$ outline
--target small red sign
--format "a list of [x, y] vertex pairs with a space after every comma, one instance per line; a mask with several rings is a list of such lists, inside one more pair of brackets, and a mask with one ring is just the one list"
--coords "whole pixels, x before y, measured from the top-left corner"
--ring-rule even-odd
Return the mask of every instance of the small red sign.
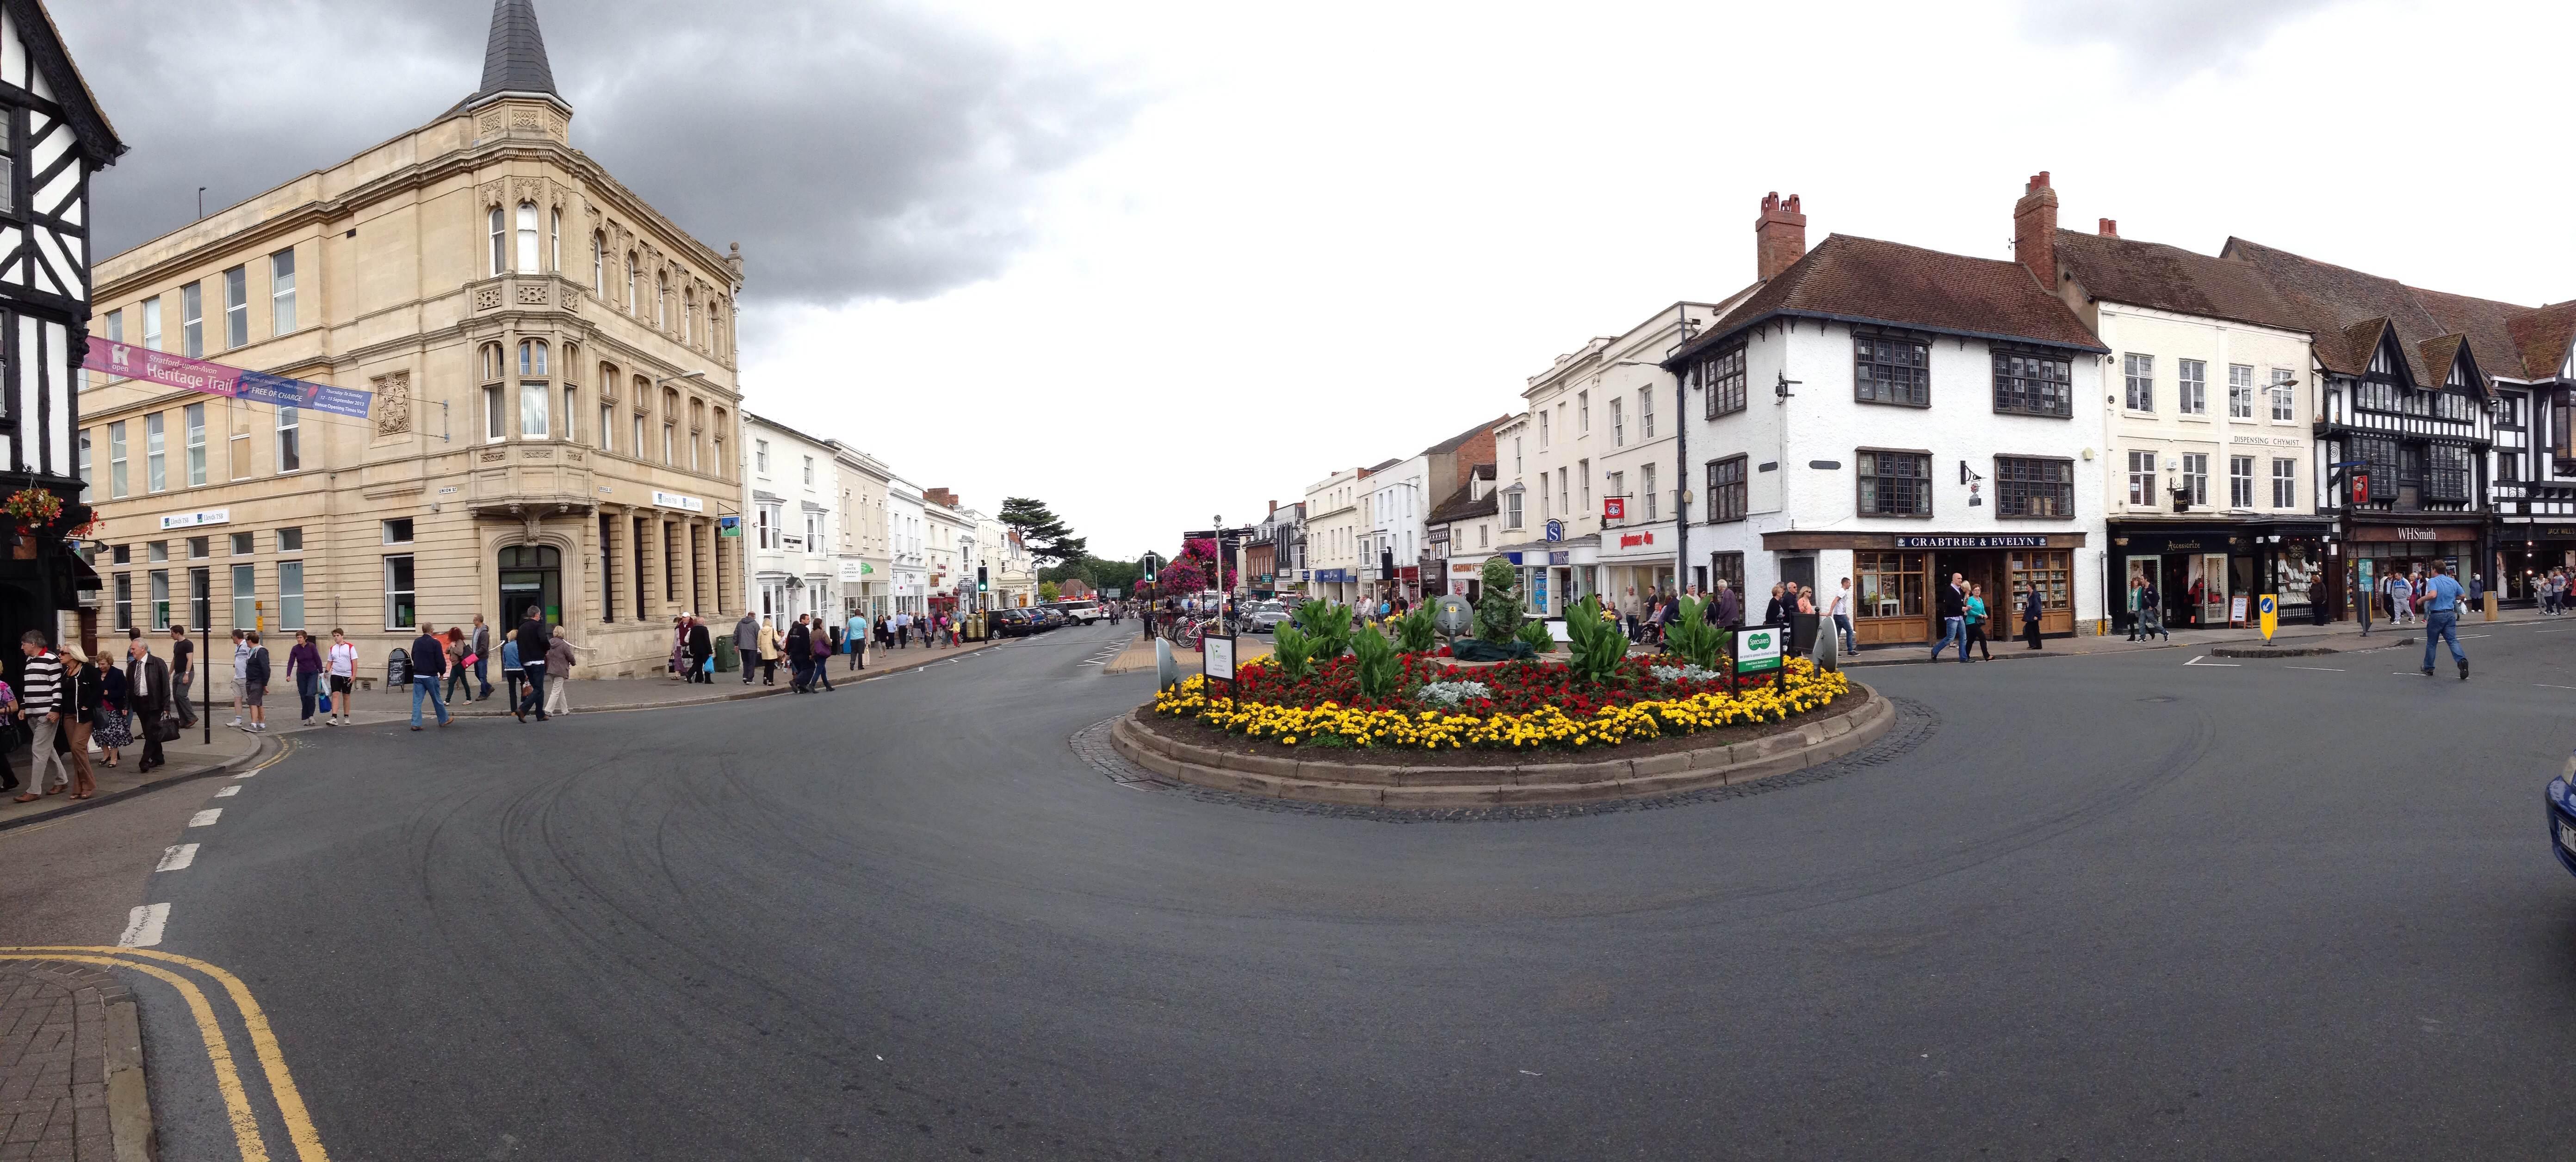
[[2360, 504], [2366, 504], [2370, 502], [2370, 476], [2366, 473], [2355, 473], [2352, 478], [2352, 491], [2353, 503]]
[[1651, 532], [1622, 535], [1619, 543], [1621, 548], [1629, 548], [1654, 544], [1654, 539]]
[[1604, 499], [1604, 510], [1603, 515], [1605, 520], [1624, 520], [1624, 498], [1613, 497]]

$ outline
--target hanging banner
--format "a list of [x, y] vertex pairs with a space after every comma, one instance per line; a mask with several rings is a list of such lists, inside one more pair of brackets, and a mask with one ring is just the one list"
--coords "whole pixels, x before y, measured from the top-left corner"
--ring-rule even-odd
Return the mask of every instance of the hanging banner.
[[84, 355], [84, 369], [212, 395], [364, 419], [371, 413], [372, 392], [309, 382], [262, 372], [257, 372], [91, 337]]

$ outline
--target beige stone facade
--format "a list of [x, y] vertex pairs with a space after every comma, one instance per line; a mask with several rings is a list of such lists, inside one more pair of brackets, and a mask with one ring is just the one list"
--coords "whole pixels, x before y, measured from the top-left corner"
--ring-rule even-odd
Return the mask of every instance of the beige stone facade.
[[444, 627], [537, 599], [580, 645], [585, 676], [655, 672], [668, 653], [675, 614], [741, 610], [744, 540], [718, 536], [718, 518], [742, 513], [733, 309], [742, 259], [690, 238], [568, 141], [571, 109], [550, 94], [509, 92], [467, 102], [425, 126], [100, 263], [93, 335], [375, 394], [365, 420], [272, 408], [95, 374], [80, 404], [100, 516], [106, 624], [153, 627], [209, 620], [218, 639], [234, 626], [349, 631], [371, 673], [423, 623]]

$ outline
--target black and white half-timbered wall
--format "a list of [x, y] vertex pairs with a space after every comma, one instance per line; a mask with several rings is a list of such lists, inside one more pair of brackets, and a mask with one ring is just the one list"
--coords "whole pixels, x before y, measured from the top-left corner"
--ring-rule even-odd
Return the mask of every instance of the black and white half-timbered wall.
[[[66, 548], [65, 533], [86, 524], [90, 512], [83, 496], [84, 450], [76, 446], [81, 365], [90, 314], [91, 265], [89, 184], [92, 173], [114, 162], [125, 148], [97, 106], [40, 0], [0, 0], [0, 439], [6, 439], [0, 496], [8, 500], [11, 553], [0, 564], [0, 632], [10, 644], [31, 627], [58, 636], [61, 612], [78, 609], [77, 593], [97, 585], [94, 574]], [[17, 650], [0, 650], [14, 680]]]
[[2366, 593], [2391, 573], [2431, 572], [2436, 564], [2449, 563], [2466, 583], [2473, 574], [2488, 572], [2481, 554], [2488, 529], [2487, 454], [2494, 441], [2490, 387], [2467, 341], [2457, 334], [2421, 341], [2411, 361], [2395, 326], [2375, 319], [2348, 331], [2354, 353], [2369, 352], [2359, 374], [2326, 373], [2317, 421], [2320, 480], [2328, 481], [2326, 502], [2343, 515], [2342, 556], [2352, 593]]
[[2538, 582], [2554, 568], [2576, 566], [2576, 437], [2576, 351], [2571, 351], [2571, 338], [2576, 338], [2576, 301], [2537, 308], [2514, 322], [2530, 381], [2510, 384], [2499, 378], [2493, 409], [2495, 436], [2491, 492], [2495, 525], [2495, 565], [2500, 597], [2517, 604], [2536, 600]]

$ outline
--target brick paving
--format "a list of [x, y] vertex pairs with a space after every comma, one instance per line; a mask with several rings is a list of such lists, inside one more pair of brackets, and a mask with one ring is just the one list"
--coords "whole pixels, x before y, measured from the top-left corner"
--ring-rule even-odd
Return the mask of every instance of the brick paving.
[[27, 961], [0, 961], [0, 1162], [67, 1160], [71, 1162], [113, 1162], [114, 1152], [107, 1103], [108, 1005], [132, 1000], [125, 987], [102, 967]]

